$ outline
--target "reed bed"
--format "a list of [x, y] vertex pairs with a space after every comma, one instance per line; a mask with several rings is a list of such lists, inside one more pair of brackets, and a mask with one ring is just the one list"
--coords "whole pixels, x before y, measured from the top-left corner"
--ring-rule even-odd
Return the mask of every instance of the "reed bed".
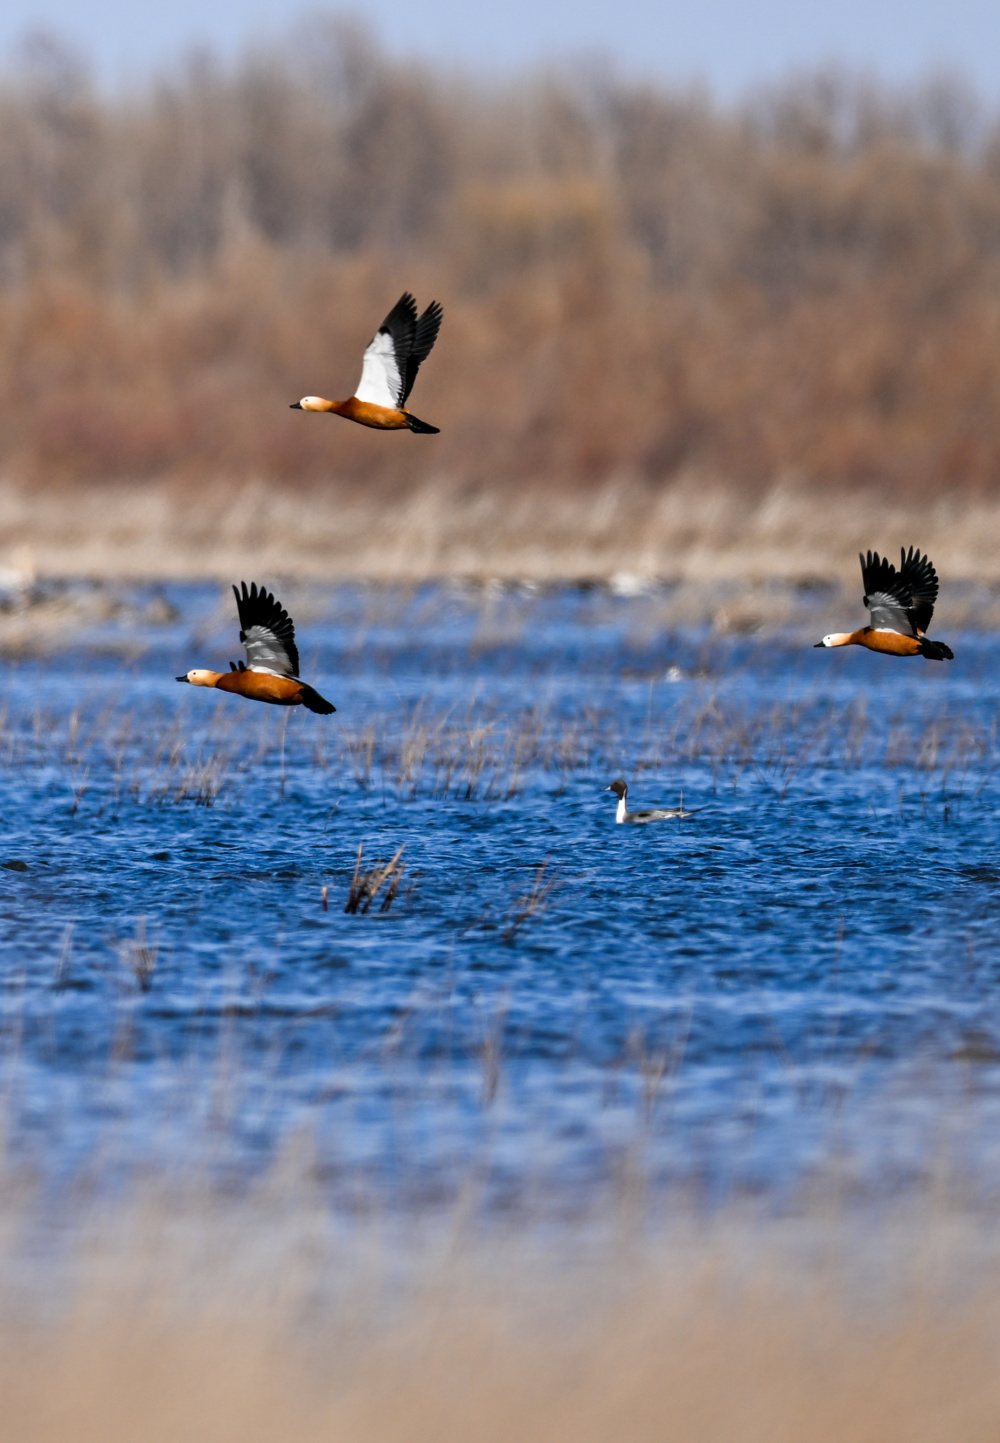
[[0, 718], [0, 771], [21, 777], [44, 776], [70, 817], [113, 817], [126, 807], [194, 806], [208, 808], [238, 804], [246, 788], [274, 787], [276, 795], [315, 768], [341, 785], [399, 802], [434, 798], [488, 804], [510, 802], [531, 785], [557, 796], [580, 777], [602, 783], [625, 768], [631, 778], [646, 773], [669, 776], [688, 766], [703, 769], [713, 791], [753, 784], [780, 798], [791, 785], [822, 788], [824, 776], [873, 765], [921, 779], [921, 789], [974, 793], [995, 773], [998, 759], [996, 722], [944, 704], [915, 719], [904, 711], [873, 716], [863, 695], [848, 703], [807, 701], [751, 705], [707, 683], [691, 683], [675, 702], [675, 687], [639, 731], [623, 727], [613, 708], [588, 708], [572, 718], [545, 704], [506, 711], [486, 702], [457, 709], [428, 700], [326, 733], [289, 731], [285, 761], [281, 761], [281, 721], [233, 716], [233, 707], [218, 706], [208, 723], [164, 710], [114, 707], [60, 714], [37, 709], [16, 718], [8, 709]]

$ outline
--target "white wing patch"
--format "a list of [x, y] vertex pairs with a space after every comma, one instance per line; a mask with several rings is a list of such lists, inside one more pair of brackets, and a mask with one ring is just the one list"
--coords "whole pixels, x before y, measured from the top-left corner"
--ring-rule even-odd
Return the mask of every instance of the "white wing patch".
[[396, 357], [393, 339], [389, 333], [380, 330], [364, 352], [362, 376], [356, 391], [356, 398], [360, 401], [393, 409], [397, 409], [403, 383]]

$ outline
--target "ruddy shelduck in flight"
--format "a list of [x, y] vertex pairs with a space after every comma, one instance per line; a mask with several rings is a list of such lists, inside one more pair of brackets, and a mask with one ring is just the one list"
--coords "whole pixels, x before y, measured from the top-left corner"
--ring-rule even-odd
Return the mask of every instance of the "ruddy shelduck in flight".
[[921, 655], [932, 660], [953, 659], [953, 652], [945, 643], [928, 639], [925, 634], [931, 620], [939, 588], [938, 577], [930, 560], [911, 546], [909, 550], [901, 549], [901, 562], [899, 570], [875, 551], [860, 556], [865, 593], [864, 604], [870, 611], [871, 624], [855, 632], [827, 634], [816, 647], [835, 647], [856, 644], [875, 651], [897, 656]]
[[386, 318], [364, 353], [362, 375], [355, 394], [348, 400], [337, 402], [309, 395], [292, 404], [291, 409], [334, 413], [366, 426], [379, 429], [407, 429], [419, 433], [437, 434], [440, 429], [413, 416], [404, 408], [421, 364], [434, 346], [442, 320], [442, 307], [434, 300], [418, 318], [416, 300], [406, 291]]
[[299, 660], [292, 619], [271, 593], [253, 583], [249, 589], [243, 581], [241, 591], [234, 586], [240, 625], [240, 640], [245, 646], [247, 662], [231, 662], [229, 673], [194, 668], [175, 680], [198, 686], [210, 687], [259, 701], [282, 706], [302, 705], [312, 712], [326, 715], [335, 712], [335, 707], [298, 676]]

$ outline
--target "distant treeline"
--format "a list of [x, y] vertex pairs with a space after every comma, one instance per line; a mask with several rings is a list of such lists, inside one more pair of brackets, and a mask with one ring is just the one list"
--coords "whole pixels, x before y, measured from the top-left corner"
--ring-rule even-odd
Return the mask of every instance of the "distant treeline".
[[[958, 80], [938, 79], [904, 93], [834, 73], [798, 79], [727, 111], [697, 91], [673, 92], [580, 66], [493, 85], [388, 59], [356, 23], [318, 17], [282, 45], [252, 52], [230, 69], [203, 55], [128, 93], [101, 94], [74, 56], [46, 39], [31, 40], [0, 82], [0, 475], [53, 484], [153, 476], [375, 487], [385, 496], [440, 475], [476, 487], [588, 487], [618, 476], [659, 488], [682, 474], [760, 491], [771, 484], [1000, 491], [1000, 129]], [[379, 434], [287, 409], [301, 394], [349, 395], [359, 375], [361, 348], [404, 287], [446, 308], [441, 338], [412, 395], [413, 411], [443, 428], [439, 438]]]

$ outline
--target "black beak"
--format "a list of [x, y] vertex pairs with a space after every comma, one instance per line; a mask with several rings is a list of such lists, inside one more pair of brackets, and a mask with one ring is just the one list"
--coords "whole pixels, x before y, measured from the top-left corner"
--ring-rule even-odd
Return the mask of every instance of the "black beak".
[[822, 641], [819, 643], [814, 644], [814, 649], [823, 648], [824, 643]]
[[290, 409], [303, 409], [300, 402], [290, 403]]
[[187, 674], [182, 676], [179, 676], [174, 679], [178, 682], [187, 682], [188, 680]]

